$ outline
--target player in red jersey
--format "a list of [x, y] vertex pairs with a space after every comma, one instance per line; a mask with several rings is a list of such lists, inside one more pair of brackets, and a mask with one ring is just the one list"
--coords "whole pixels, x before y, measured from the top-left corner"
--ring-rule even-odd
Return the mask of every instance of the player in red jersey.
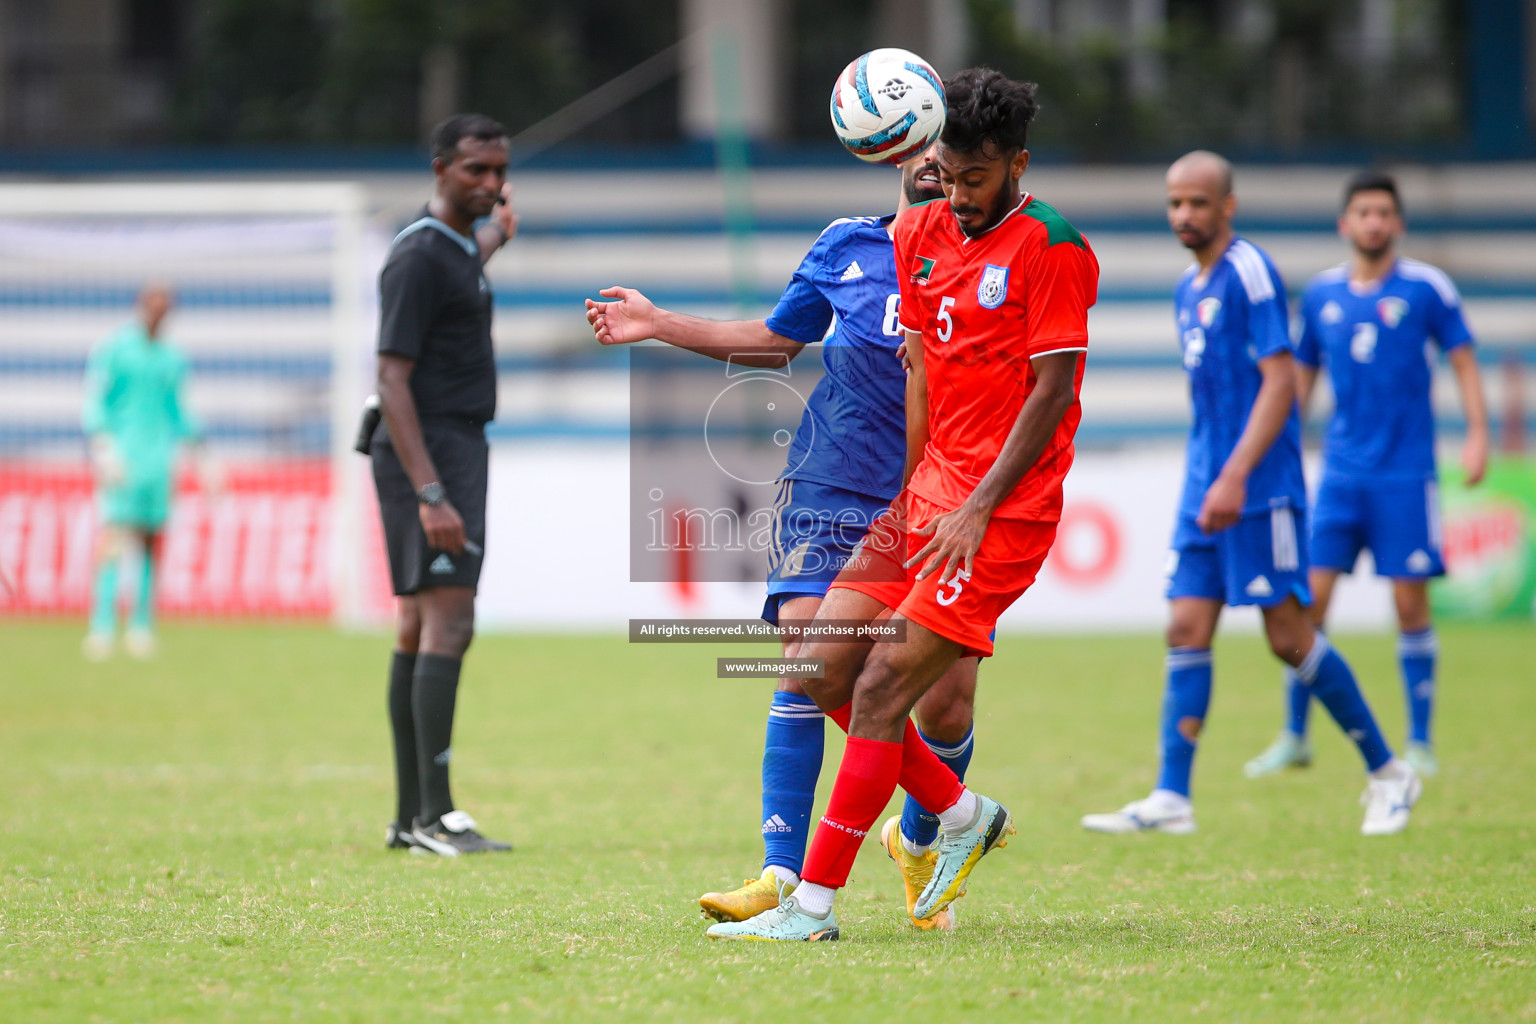
[[861, 843], [898, 784], [925, 807], [940, 809], [942, 836], [932, 879], [912, 910], [915, 918], [933, 917], [960, 895], [975, 863], [1014, 831], [1010, 814], [998, 801], [968, 791], [921, 741], [908, 715], [918, 698], [964, 654], [989, 656], [996, 619], [1033, 583], [1054, 538], [1080, 414], [1078, 398], [1087, 339], [1087, 310], [1096, 299], [1098, 266], [1086, 240], [1052, 208], [1018, 188], [1028, 162], [1026, 131], [1036, 111], [1035, 88], [984, 68], [960, 72], [946, 84], [947, 122], [939, 143], [939, 165], [946, 198], [912, 207], [897, 223], [896, 260], [912, 371], [908, 385], [908, 415], [927, 424], [927, 439], [906, 490], [875, 524], [821, 605], [816, 620], [890, 621], [905, 631], [904, 643], [806, 642], [796, 654], [825, 660], [825, 678], [805, 681], [808, 693], [849, 735], [837, 780], [809, 852], [799, 888], [776, 908], [742, 922], [712, 925], [711, 938], [813, 941], [838, 938], [832, 896], [844, 885]]

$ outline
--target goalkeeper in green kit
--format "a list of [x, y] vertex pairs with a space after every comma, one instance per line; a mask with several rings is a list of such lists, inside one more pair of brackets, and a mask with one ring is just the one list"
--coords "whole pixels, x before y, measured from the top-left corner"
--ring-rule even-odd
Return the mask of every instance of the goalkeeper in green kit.
[[[98, 501], [99, 529], [92, 594], [92, 611], [83, 653], [94, 661], [111, 655], [116, 637], [120, 562], [131, 541], [140, 546], [134, 604], [123, 645], [130, 655], [144, 658], [154, 653], [153, 610], [154, 576], [163, 529], [169, 516], [177, 457], [184, 442], [197, 442], [201, 433], [185, 404], [184, 387], [189, 363], [183, 353], [160, 333], [174, 300], [169, 287], [152, 283], [138, 297], [138, 317], [95, 346], [87, 363], [83, 428], [89, 443]], [[202, 468], [205, 487], [212, 481], [208, 466]]]

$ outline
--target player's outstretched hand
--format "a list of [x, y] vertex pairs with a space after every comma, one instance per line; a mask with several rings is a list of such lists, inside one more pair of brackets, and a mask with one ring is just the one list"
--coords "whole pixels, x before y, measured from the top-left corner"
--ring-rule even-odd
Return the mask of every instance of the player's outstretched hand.
[[916, 577], [920, 581], [937, 569], [943, 568], [939, 580], [940, 585], [948, 583], [958, 575], [967, 579], [972, 575], [974, 556], [981, 545], [990, 516], [972, 508], [967, 502], [955, 511], [938, 514], [925, 525], [914, 531], [914, 535], [931, 537], [928, 543], [904, 564], [906, 568], [924, 562]]
[[445, 501], [435, 506], [420, 505], [420, 519], [430, 548], [456, 555], [462, 554], [465, 547], [465, 537], [463, 521], [456, 509], [449, 502]]
[[1489, 440], [1486, 431], [1473, 431], [1468, 434], [1461, 453], [1461, 462], [1467, 486], [1474, 486], [1481, 482], [1486, 474], [1489, 456]]
[[627, 344], [655, 337], [654, 321], [655, 307], [639, 290], [615, 286], [600, 290], [600, 295], [613, 301], [586, 300], [586, 315], [597, 339], [603, 345]]
[[1197, 526], [1208, 535], [1222, 531], [1236, 524], [1241, 517], [1246, 498], [1246, 481], [1222, 473], [1208, 488], [1196, 519]]

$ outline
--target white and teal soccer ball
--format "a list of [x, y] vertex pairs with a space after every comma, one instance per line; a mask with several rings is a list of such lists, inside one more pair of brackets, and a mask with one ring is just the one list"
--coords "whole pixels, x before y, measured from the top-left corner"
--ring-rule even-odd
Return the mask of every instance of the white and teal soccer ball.
[[938, 137], [945, 123], [945, 104], [942, 81], [927, 61], [905, 49], [884, 48], [870, 51], [850, 63], [836, 81], [831, 97], [830, 112], [835, 132], [846, 149], [860, 160], [873, 163], [899, 164], [921, 153]]

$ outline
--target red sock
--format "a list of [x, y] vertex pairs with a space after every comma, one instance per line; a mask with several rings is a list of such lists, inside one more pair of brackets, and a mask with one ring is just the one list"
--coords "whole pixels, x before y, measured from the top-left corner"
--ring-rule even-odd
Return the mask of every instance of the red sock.
[[801, 876], [808, 881], [833, 888], [844, 886], [863, 840], [895, 791], [903, 757], [901, 744], [849, 737], [827, 809], [814, 834]]
[[[927, 811], [937, 814], [952, 807], [959, 799], [965, 788], [953, 771], [939, 759], [921, 738], [914, 723], [909, 718], [905, 725], [903, 740], [903, 753], [899, 785]], [[827, 717], [848, 733], [853, 707], [850, 702], [826, 713]]]

